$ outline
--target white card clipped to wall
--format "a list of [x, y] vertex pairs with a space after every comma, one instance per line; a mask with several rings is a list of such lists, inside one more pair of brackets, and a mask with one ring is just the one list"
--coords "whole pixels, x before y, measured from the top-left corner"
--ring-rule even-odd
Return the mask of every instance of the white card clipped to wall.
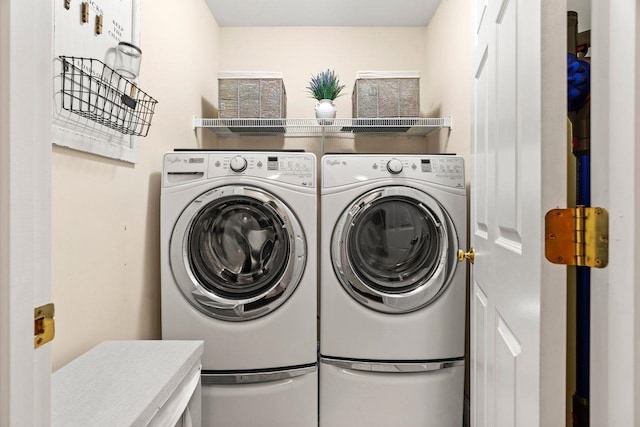
[[53, 144], [137, 164], [138, 152], [136, 135], [145, 136], [149, 128], [138, 123], [140, 113], [146, 111], [148, 103], [137, 101], [143, 93], [132, 78], [127, 79], [113, 71], [116, 54], [116, 46], [122, 41], [139, 47], [140, 39], [140, 0], [61, 0], [55, 1], [54, 14], [54, 55], [53, 62], [54, 95]]

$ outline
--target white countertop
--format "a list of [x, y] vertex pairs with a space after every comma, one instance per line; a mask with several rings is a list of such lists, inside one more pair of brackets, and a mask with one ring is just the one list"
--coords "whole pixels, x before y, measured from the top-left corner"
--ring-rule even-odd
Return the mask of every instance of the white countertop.
[[176, 389], [195, 368], [199, 369], [203, 346], [202, 341], [108, 341], [102, 343], [58, 370], [52, 376], [52, 426], [68, 427], [77, 426], [107, 426], [111, 427], [147, 425], [171, 397]]

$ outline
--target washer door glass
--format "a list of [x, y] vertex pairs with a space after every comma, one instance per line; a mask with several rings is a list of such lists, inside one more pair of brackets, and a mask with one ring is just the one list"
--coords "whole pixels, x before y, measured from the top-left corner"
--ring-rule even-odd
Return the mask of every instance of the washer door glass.
[[422, 308], [434, 300], [446, 287], [457, 266], [457, 236], [451, 220], [440, 204], [426, 193], [407, 187], [386, 187], [369, 192], [352, 203], [337, 223], [332, 242], [332, 259], [335, 271], [344, 288], [358, 301], [371, 308], [388, 313], [406, 313]]
[[243, 186], [227, 186], [212, 190], [200, 196], [187, 207], [176, 223], [170, 245], [172, 267], [176, 280], [182, 291], [195, 307], [209, 316], [226, 320], [249, 320], [265, 315], [281, 305], [291, 294], [298, 284], [304, 269], [306, 248], [301, 226], [291, 211], [282, 201], [260, 189]]

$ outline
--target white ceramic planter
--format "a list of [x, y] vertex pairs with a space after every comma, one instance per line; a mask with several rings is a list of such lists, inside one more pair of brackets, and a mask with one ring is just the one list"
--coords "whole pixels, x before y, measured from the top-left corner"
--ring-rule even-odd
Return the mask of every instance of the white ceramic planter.
[[333, 101], [329, 99], [324, 99], [317, 102], [315, 107], [316, 117], [320, 125], [332, 125], [337, 113], [336, 107], [333, 105]]

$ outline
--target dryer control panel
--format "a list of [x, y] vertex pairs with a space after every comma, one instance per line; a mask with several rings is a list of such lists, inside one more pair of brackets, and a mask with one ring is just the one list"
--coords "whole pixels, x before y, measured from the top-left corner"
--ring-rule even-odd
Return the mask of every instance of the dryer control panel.
[[163, 178], [165, 186], [175, 185], [204, 179], [233, 177], [260, 178], [278, 181], [300, 186], [313, 188], [316, 184], [315, 169], [316, 159], [315, 154], [298, 152], [256, 152], [196, 151], [190, 152], [186, 151], [165, 154]]
[[465, 180], [464, 161], [462, 157], [447, 155], [325, 155], [322, 160], [322, 184], [324, 188], [328, 188], [365, 181], [385, 178], [396, 179], [411, 179], [443, 185], [455, 188], [465, 188]]

